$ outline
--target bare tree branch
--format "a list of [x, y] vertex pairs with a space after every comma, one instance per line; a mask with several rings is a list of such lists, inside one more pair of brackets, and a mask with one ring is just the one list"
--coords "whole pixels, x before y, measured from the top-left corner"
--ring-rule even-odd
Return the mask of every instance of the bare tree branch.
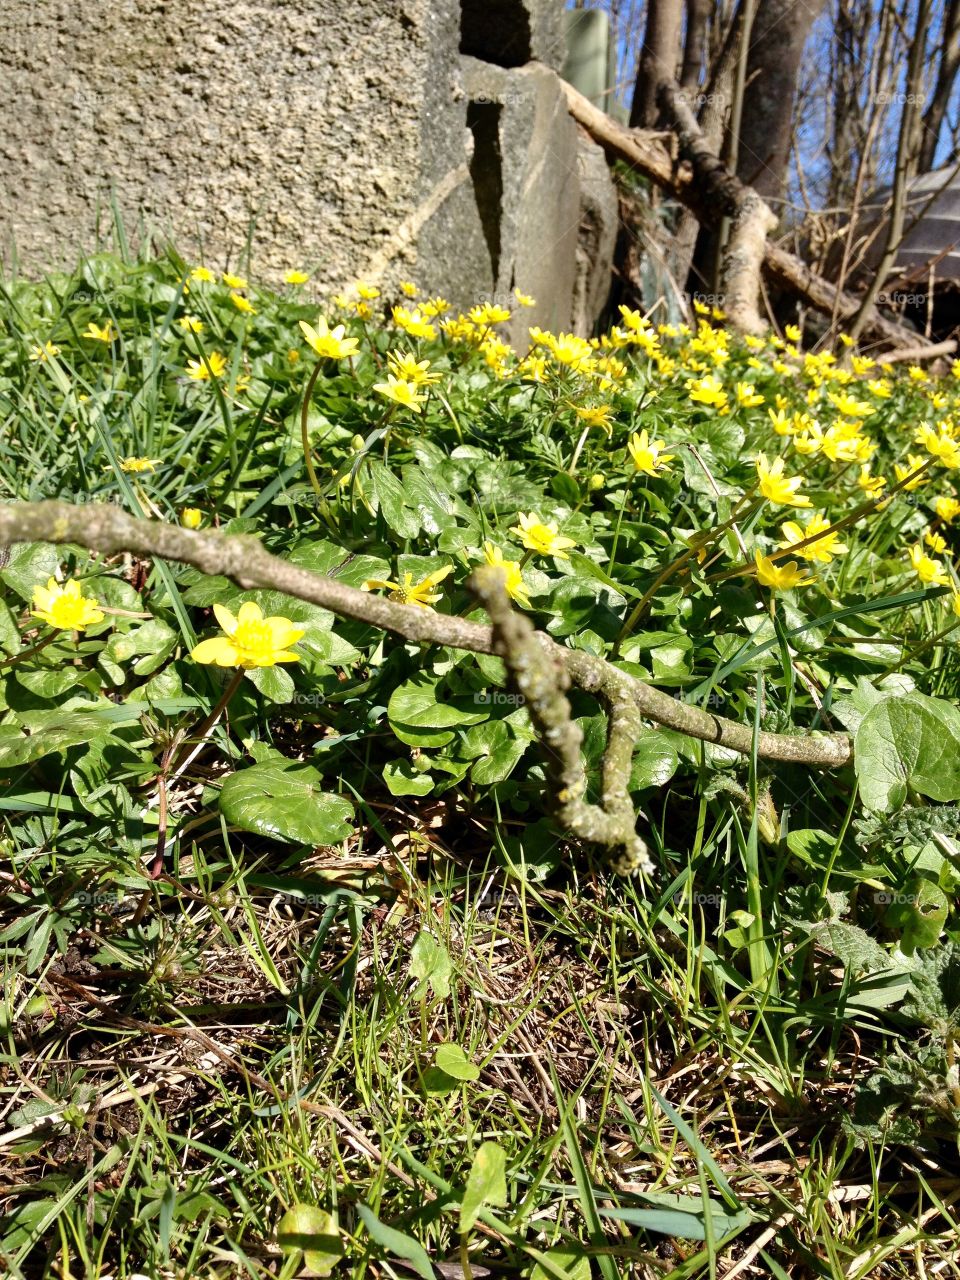
[[[180, 561], [211, 575], [224, 575], [245, 589], [273, 589], [416, 642], [435, 643], [471, 652], [494, 653], [492, 628], [463, 619], [391, 602], [269, 554], [256, 537], [187, 530], [175, 525], [138, 519], [111, 505], [48, 502], [0, 504], [0, 547], [29, 542], [69, 544], [108, 554], [126, 552]], [[541, 632], [536, 640], [553, 662], [564, 668], [574, 684], [613, 703], [632, 703], [641, 716], [686, 735], [748, 754], [753, 750], [753, 729], [687, 704], [624, 673], [601, 657], [559, 645]], [[852, 759], [852, 744], [847, 734], [759, 734], [758, 753], [761, 757], [827, 768], [843, 767]]]
[[682, 89], [673, 82], [660, 85], [659, 102], [676, 127], [682, 155], [690, 161], [706, 196], [714, 200], [731, 220], [730, 236], [723, 254], [720, 283], [725, 309], [733, 325], [742, 332], [763, 333], [767, 327], [758, 310], [759, 277], [768, 232], [776, 226], [777, 218], [761, 198], [729, 172], [708, 145]]
[[[625, 128], [591, 103], [572, 86], [563, 83], [569, 112], [609, 154], [626, 162], [696, 212], [702, 222], [710, 225], [715, 221], [717, 210], [705, 201], [692, 173], [677, 169], [659, 134]], [[855, 316], [860, 307], [860, 298], [841, 290], [811, 269], [802, 259], [767, 241], [764, 251], [763, 268], [766, 275], [824, 314], [845, 318]], [[916, 342], [917, 332], [885, 317], [874, 306], [870, 312], [862, 335], [881, 346], [901, 347]]]

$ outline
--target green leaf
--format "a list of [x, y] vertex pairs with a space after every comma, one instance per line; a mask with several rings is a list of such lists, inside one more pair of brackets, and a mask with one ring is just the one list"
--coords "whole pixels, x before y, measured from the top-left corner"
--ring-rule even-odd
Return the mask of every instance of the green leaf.
[[450, 993], [450, 978], [452, 974], [452, 964], [446, 948], [427, 931], [421, 931], [415, 939], [410, 951], [410, 976], [420, 982], [428, 982], [436, 999], [446, 999]]
[[55, 698], [77, 685], [82, 675], [76, 668], [67, 667], [62, 669], [50, 668], [28, 671], [17, 668], [14, 673], [17, 683], [37, 696], [43, 698]]
[[0, 600], [0, 647], [8, 654], [15, 654], [21, 649], [21, 639], [15, 615], [6, 601]]
[[333, 1214], [310, 1205], [296, 1203], [283, 1215], [277, 1226], [277, 1242], [285, 1257], [302, 1253], [304, 1264], [312, 1274], [323, 1277], [329, 1275], [344, 1253], [337, 1220]]
[[485, 1204], [504, 1206], [508, 1203], [506, 1179], [506, 1154], [497, 1142], [484, 1141], [475, 1155], [461, 1202], [459, 1229], [462, 1235], [469, 1232], [475, 1223], [478, 1215]]
[[438, 681], [422, 673], [394, 689], [388, 704], [388, 716], [391, 727], [399, 740], [410, 746], [443, 746], [454, 739], [453, 726], [472, 724], [488, 719], [488, 709], [469, 710], [450, 701], [438, 699]]
[[10, 546], [8, 563], [0, 572], [0, 579], [14, 590], [23, 600], [31, 601], [34, 588], [38, 585], [46, 585], [50, 577], [55, 576], [59, 566], [59, 552], [57, 547], [44, 543], [23, 543]]
[[419, 515], [408, 506], [403, 485], [384, 464], [373, 459], [368, 459], [369, 473], [373, 494], [379, 506], [380, 513], [391, 529], [402, 539], [413, 539], [420, 533], [421, 523]]
[[960, 800], [960, 712], [949, 703], [917, 693], [885, 698], [870, 708], [863, 717], [855, 735], [854, 760], [861, 798], [868, 809], [888, 813], [900, 808], [906, 800], [909, 790], [939, 801]]
[[541, 1256], [545, 1262], [550, 1264], [550, 1269], [538, 1262], [531, 1271], [530, 1280], [556, 1280], [556, 1267], [571, 1280], [590, 1280], [591, 1274], [590, 1257], [582, 1251], [571, 1247], [554, 1247], [545, 1251]]
[[113, 632], [101, 655], [101, 661], [106, 665], [111, 662], [119, 666], [140, 655], [140, 660], [133, 665], [134, 673], [141, 676], [150, 675], [159, 668], [175, 649], [179, 641], [178, 635], [168, 624], [158, 619], [151, 619], [143, 625], [127, 632]]
[[383, 767], [382, 775], [391, 795], [400, 796], [412, 795], [425, 796], [433, 790], [434, 782], [429, 773], [416, 771], [408, 759], [390, 761]]
[[31, 713], [31, 721], [37, 726], [27, 737], [14, 725], [0, 725], [0, 769], [20, 766], [80, 744], [89, 744], [93, 739], [109, 730], [109, 722], [92, 713], [54, 711], [48, 723], [41, 723], [39, 713]]
[[278, 665], [272, 667], [254, 668], [247, 671], [246, 677], [270, 703], [287, 704], [293, 700], [295, 689], [294, 682], [289, 672]]
[[436, 1050], [435, 1059], [436, 1066], [447, 1075], [459, 1081], [466, 1082], [472, 1082], [478, 1079], [480, 1074], [479, 1068], [469, 1060], [461, 1046], [455, 1043], [441, 1044]]
[[638, 741], [634, 752], [629, 789], [634, 790], [664, 786], [673, 776], [680, 763], [675, 747], [664, 735], [655, 730], [644, 731]]
[[221, 810], [228, 822], [240, 829], [276, 839], [313, 846], [336, 844], [350, 834], [354, 812], [352, 803], [342, 796], [323, 792], [319, 773], [310, 766], [281, 766], [274, 760], [232, 774], [223, 783], [219, 801]]
[[372, 1209], [360, 1202], [356, 1207], [357, 1214], [375, 1243], [394, 1256], [410, 1263], [414, 1272], [425, 1280], [434, 1280], [435, 1274], [431, 1261], [420, 1243], [412, 1237], [380, 1221]]
[[501, 782], [507, 778], [523, 755], [531, 739], [530, 735], [517, 735], [506, 720], [492, 720], [471, 727], [465, 732], [458, 754], [476, 761], [471, 770], [471, 780], [478, 785], [485, 786]]
[[756, 1221], [754, 1214], [748, 1209], [731, 1211], [718, 1201], [709, 1200], [705, 1209], [702, 1197], [674, 1195], [669, 1193], [641, 1193], [638, 1197], [651, 1208], [623, 1208], [599, 1209], [601, 1216], [618, 1220], [646, 1230], [690, 1240], [703, 1240], [707, 1238], [705, 1219], [709, 1214], [712, 1238], [717, 1239], [742, 1231]]

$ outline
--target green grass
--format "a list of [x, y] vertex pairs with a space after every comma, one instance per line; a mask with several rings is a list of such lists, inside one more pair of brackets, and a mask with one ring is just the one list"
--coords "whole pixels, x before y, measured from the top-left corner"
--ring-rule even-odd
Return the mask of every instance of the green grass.
[[[576, 846], [544, 816], [539, 750], [497, 660], [392, 639], [275, 593], [248, 592], [180, 565], [20, 544], [0, 571], [0, 933], [4, 996], [0, 1016], [0, 1259], [13, 1277], [261, 1277], [305, 1274], [301, 1248], [334, 1251], [339, 1275], [460, 1275], [859, 1278], [959, 1275], [956, 1070], [960, 792], [953, 759], [958, 672], [953, 592], [919, 581], [906, 552], [932, 528], [948, 543], [936, 556], [955, 591], [956, 534], [934, 500], [956, 496], [955, 469], [934, 464], [920, 486], [841, 529], [847, 547], [804, 588], [773, 595], [748, 570], [755, 550], [773, 554], [796, 510], [756, 502], [756, 453], [779, 456], [833, 523], [862, 506], [857, 463], [800, 453], [769, 421], [775, 401], [835, 425], [835, 367], [769, 343], [714, 362], [718, 328], [622, 343], [623, 377], [544, 354], [547, 377], [467, 335], [410, 338], [376, 299], [367, 318], [347, 302], [339, 313], [360, 353], [321, 369], [308, 421], [320, 494], [308, 483], [300, 440], [300, 402], [314, 362], [297, 324], [318, 318], [310, 288], [247, 287], [256, 314], [237, 312], [221, 282], [198, 283], [178, 258], [138, 260], [102, 254], [42, 284], [7, 280], [0, 292], [0, 492], [5, 500], [61, 497], [173, 521], [195, 506], [208, 527], [258, 534], [270, 550], [347, 582], [425, 576], [449, 564], [437, 611], [478, 616], [463, 583], [488, 539], [521, 565], [535, 625], [757, 732], [878, 726], [858, 736], [856, 768], [828, 771], [746, 757], [651, 726], [639, 744], [631, 787], [656, 869], [648, 879], [614, 877], [600, 852]], [[186, 767], [182, 745], [222, 696], [227, 676], [189, 659], [196, 641], [218, 634], [210, 606], [248, 600], [296, 621], [300, 662], [249, 673]], [[851, 375], [888, 489], [921, 421], [954, 423], [958, 384], [890, 373], [888, 398], [866, 390], [877, 369]], [[56, 573], [75, 577], [108, 614], [76, 636], [30, 616], [34, 588]], [[399, 349], [441, 374], [419, 414], [394, 406], [374, 389]], [[754, 384], [766, 403], [721, 414], [689, 397], [703, 373]], [[574, 540], [569, 559], [525, 555], [514, 529], [532, 511]], [[606, 721], [590, 697], [572, 694], [591, 786], [596, 789]], [[643, 429], [675, 457], [653, 476], [634, 467], [626, 442]], [[290, 1231], [297, 1206], [325, 1211], [320, 1239]], [[221, 378], [191, 380], [188, 361], [223, 354]], [[583, 428], [572, 406], [611, 406], [609, 427]], [[118, 333], [108, 344], [82, 336], [91, 321]], [[693, 542], [706, 547], [651, 590]], [[244, 776], [263, 785], [254, 802], [236, 798]], [[156, 460], [153, 471], [123, 470], [129, 457]], [[882, 792], [900, 769], [903, 795]], [[160, 847], [165, 874], [146, 875]]]

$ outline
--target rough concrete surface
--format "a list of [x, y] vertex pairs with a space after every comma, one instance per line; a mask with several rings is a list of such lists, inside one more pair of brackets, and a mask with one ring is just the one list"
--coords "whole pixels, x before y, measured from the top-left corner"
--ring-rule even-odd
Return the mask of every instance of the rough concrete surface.
[[[581, 196], [576, 136], [553, 69], [563, 61], [562, 0], [498, 0], [482, 9], [465, 0], [237, 0], [111, 0], [94, 8], [55, 0], [13, 0], [0, 10], [0, 69], [7, 91], [0, 105], [0, 252], [8, 268], [16, 253], [26, 273], [70, 266], [111, 236], [113, 200], [133, 241], [149, 231], [156, 243], [170, 240], [186, 257], [276, 283], [288, 267], [309, 268], [321, 293], [366, 277], [388, 286], [407, 276], [458, 305], [509, 293], [515, 283], [542, 303], [525, 321], [564, 328], [572, 320]], [[461, 47], [482, 50], [502, 67], [461, 55]]]

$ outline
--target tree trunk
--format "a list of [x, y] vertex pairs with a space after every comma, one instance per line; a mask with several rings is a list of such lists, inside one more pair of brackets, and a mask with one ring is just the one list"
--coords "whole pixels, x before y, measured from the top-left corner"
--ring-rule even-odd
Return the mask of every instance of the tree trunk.
[[[661, 135], [625, 128], [593, 104], [569, 84], [563, 83], [569, 111], [611, 157], [622, 160], [676, 199], [695, 210], [704, 223], [711, 224], [723, 211], [715, 199], [708, 198], [690, 173], [677, 166]], [[767, 241], [763, 256], [763, 270], [776, 284], [793, 292], [815, 309], [828, 315], [834, 313], [843, 319], [856, 314], [860, 307], [860, 298], [841, 290], [811, 269], [803, 260]], [[917, 334], [872, 308], [863, 335], [885, 347], [917, 346]], [[948, 349], [941, 345], [935, 349], [937, 354]], [[922, 347], [917, 359], [926, 358]], [[957, 342], [951, 338], [952, 350], [956, 350]]]
[[631, 127], [653, 128], [656, 124], [658, 116], [657, 91], [661, 83], [674, 80], [679, 59], [679, 46], [682, 0], [650, 0], [630, 118]]
[[792, 139], [797, 77], [806, 40], [824, 0], [760, 0], [754, 20], [746, 72], [746, 85], [737, 151], [737, 175], [765, 200], [778, 202], [782, 199]]
[[923, 135], [919, 159], [919, 170], [926, 173], [934, 168], [936, 150], [943, 122], [960, 66], [960, 0], [952, 0], [944, 15], [940, 44], [942, 49], [935, 87], [928, 107], [922, 118]]
[[694, 97], [700, 87], [701, 73], [704, 68], [707, 38], [707, 24], [713, 7], [712, 0], [686, 0], [686, 29], [680, 83], [686, 93]]

